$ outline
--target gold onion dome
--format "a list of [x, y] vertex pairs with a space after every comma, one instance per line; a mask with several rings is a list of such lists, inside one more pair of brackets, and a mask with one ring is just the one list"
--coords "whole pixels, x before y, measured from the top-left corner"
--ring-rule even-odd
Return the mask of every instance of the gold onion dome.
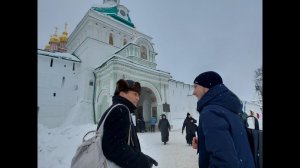
[[45, 50], [50, 50], [50, 44], [48, 44], [45, 46]]
[[59, 43], [60, 41], [60, 39], [56, 36], [58, 35], [53, 35], [52, 37], [51, 35], [50, 42], [53, 43]]
[[65, 29], [61, 36], [59, 38], [61, 42], [67, 42], [68, 38], [67, 27], [67, 23], [65, 23]]
[[60, 42], [67, 42], [68, 39], [67, 35], [64, 34], [59, 37]]
[[56, 29], [54, 35], [51, 36], [49, 43], [59, 43], [60, 41], [59, 37], [57, 35], [57, 27], [54, 29]]

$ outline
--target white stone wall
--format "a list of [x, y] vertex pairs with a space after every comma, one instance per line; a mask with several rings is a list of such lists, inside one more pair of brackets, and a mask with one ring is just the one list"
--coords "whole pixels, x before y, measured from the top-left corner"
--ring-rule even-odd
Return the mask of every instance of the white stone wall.
[[[80, 63], [75, 62], [52, 57], [45, 56], [39, 55], [38, 58], [38, 105], [39, 109], [38, 114], [38, 121], [43, 124], [49, 127], [55, 127], [62, 123], [68, 114], [69, 110], [75, 105], [78, 100], [78, 76], [80, 65]], [[53, 59], [53, 65], [51, 68], [50, 65], [51, 59]], [[75, 69], [73, 72], [73, 63], [75, 63]], [[62, 81], [64, 76], [64, 82]]]
[[181, 127], [178, 127], [182, 125], [187, 113], [189, 112], [197, 121], [198, 123], [199, 118], [199, 114], [196, 109], [197, 105], [197, 99], [196, 97], [192, 95], [193, 89], [193, 85], [185, 84], [182, 82], [173, 80], [169, 80], [169, 91], [170, 109], [171, 113], [170, 111], [169, 117], [171, 118], [172, 125], [176, 126], [179, 128], [173, 128], [176, 129], [181, 129]]
[[[127, 43], [132, 42], [137, 38], [135, 37], [141, 37], [150, 41], [152, 38], [139, 32], [134, 29], [123, 24], [99, 13], [90, 9], [85, 16], [71, 34], [68, 41], [67, 46], [69, 54], [74, 52], [81, 60], [88, 60], [81, 62], [91, 67], [95, 67], [99, 65], [105, 61], [113, 54], [124, 46], [123, 43], [124, 39], [126, 39]], [[113, 37], [114, 44], [112, 45], [109, 44], [109, 34], [112, 33]]]
[[[196, 109], [196, 98], [191, 96], [192, 86], [175, 80], [168, 81], [171, 77], [168, 72], [156, 71], [155, 67], [150, 70], [143, 69], [143, 66], [131, 65], [125, 62], [113, 64], [106, 66], [100, 70], [94, 70], [114, 55], [114, 53], [123, 47], [123, 40], [126, 39], [128, 44], [129, 42], [138, 43], [146, 40], [148, 56], [152, 54], [149, 60], [155, 62], [155, 52], [151, 42], [152, 38], [130, 27], [92, 10], [89, 10], [70, 35], [67, 44], [68, 52], [77, 56], [82, 62], [77, 64], [75, 75], [68, 71], [69, 66], [68, 61], [54, 59], [53, 67], [49, 68], [50, 63], [50, 59], [46, 57], [39, 57], [39, 66], [38, 70], [39, 86], [39, 111], [40, 121], [52, 127], [57, 126], [64, 121], [69, 124], [74, 123], [80, 124], [87, 123], [94, 123], [94, 118], [98, 119], [101, 114], [111, 103], [111, 98], [114, 92], [115, 82], [121, 78], [136, 80], [153, 91], [157, 99], [157, 115], [162, 115], [162, 104], [166, 102], [170, 104], [171, 112], [166, 114], [171, 123], [183, 122], [187, 112], [190, 112], [198, 120]], [[65, 89], [60, 88], [63, 74], [66, 78]], [[109, 45], [109, 34], [112, 33], [114, 38], [114, 45]], [[96, 116], [94, 116], [94, 109], [93, 104], [95, 100], [95, 108]], [[45, 121], [41, 118], [53, 118], [53, 120], [45, 119]], [[95, 81], [94, 71], [97, 76], [97, 81]], [[52, 97], [55, 91], [57, 97]], [[89, 85], [91, 81], [94, 85]], [[94, 89], [96, 84], [96, 91]]]

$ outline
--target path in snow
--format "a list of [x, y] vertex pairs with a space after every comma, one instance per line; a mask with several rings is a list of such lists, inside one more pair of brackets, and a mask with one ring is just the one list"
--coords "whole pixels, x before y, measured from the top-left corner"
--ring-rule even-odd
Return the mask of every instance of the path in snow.
[[137, 133], [141, 144], [142, 152], [154, 158], [158, 163], [157, 167], [153, 166], [153, 168], [198, 168], [198, 159], [197, 150], [194, 149], [186, 144], [185, 135], [185, 130], [182, 135], [180, 130], [171, 130], [169, 137], [169, 142], [165, 145], [161, 141], [161, 137], [160, 132], [150, 133]]

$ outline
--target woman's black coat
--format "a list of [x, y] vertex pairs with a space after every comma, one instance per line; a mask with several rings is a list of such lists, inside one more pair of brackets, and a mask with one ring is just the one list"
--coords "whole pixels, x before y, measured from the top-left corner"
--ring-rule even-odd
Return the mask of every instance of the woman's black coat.
[[169, 138], [169, 134], [170, 126], [169, 121], [165, 118], [163, 118], [159, 120], [158, 127], [161, 132], [162, 143], [163, 142], [168, 142]]
[[[102, 142], [102, 146], [105, 157], [118, 165], [125, 168], [148, 168], [152, 167], [152, 163], [150, 163], [150, 157], [141, 152], [140, 144], [138, 139], [137, 134], [134, 128], [133, 122], [129, 120], [129, 113], [126, 107], [122, 106], [126, 105], [132, 114], [136, 108], [131, 102], [124, 98], [120, 96], [113, 96], [113, 104], [105, 111], [100, 120], [97, 129], [98, 129], [104, 118], [110, 109], [116, 104], [124, 104], [118, 106], [113, 109], [107, 117], [104, 123], [104, 128]], [[131, 131], [132, 139], [130, 145], [131, 146], [127, 145], [129, 129], [131, 123]]]
[[197, 122], [197, 120], [192, 117], [186, 117], [183, 124], [182, 129], [182, 134], [184, 129], [185, 129], [186, 126], [186, 134], [195, 134], [196, 130], [195, 122], [196, 124]]

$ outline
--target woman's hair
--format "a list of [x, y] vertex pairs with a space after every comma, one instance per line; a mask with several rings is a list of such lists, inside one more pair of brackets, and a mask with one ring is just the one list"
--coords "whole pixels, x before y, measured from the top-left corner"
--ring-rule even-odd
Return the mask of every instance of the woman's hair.
[[123, 91], [127, 93], [129, 90], [134, 91], [138, 93], [140, 95], [141, 90], [141, 86], [139, 82], [131, 81], [133, 80], [129, 80], [119, 79], [121, 80], [117, 81], [116, 85], [116, 89], [115, 90], [114, 95], [119, 95], [120, 92]]

